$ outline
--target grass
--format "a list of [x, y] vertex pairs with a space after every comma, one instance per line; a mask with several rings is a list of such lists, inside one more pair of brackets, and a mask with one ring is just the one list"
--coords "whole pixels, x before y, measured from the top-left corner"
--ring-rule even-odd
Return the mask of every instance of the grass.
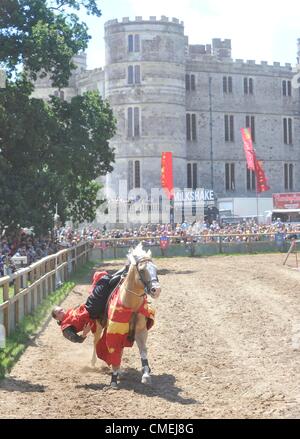
[[28, 341], [34, 337], [38, 332], [43, 322], [49, 317], [49, 313], [53, 305], [61, 303], [77, 283], [87, 280], [87, 283], [90, 283], [90, 277], [91, 270], [95, 264], [95, 261], [90, 261], [79, 269], [71, 278], [70, 281], [64, 283], [61, 288], [50, 294], [36, 309], [33, 315], [28, 315], [22, 320], [13, 334], [6, 338], [4, 348], [0, 349], [0, 379], [5, 377], [5, 374], [9, 372], [26, 348]]
[[[12, 298], [14, 294], [14, 288], [15, 287], [11, 286], [9, 288], [9, 298]], [[1, 287], [0, 294], [0, 304], [3, 303], [3, 290]]]

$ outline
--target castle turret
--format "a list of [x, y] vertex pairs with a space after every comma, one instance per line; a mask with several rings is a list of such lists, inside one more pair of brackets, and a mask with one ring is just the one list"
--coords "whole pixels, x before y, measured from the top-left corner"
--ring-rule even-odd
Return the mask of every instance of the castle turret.
[[183, 23], [176, 19], [172, 19], [162, 16], [160, 20], [152, 16], [147, 21], [138, 16], [133, 22], [126, 18], [119, 22], [113, 19], [105, 24], [106, 61], [105, 80], [106, 95], [118, 121], [118, 130], [116, 135], [110, 143], [115, 148], [116, 156], [115, 170], [112, 175], [112, 186], [115, 187], [119, 179], [124, 179], [128, 181], [129, 190], [133, 187], [143, 187], [148, 191], [153, 187], [160, 187], [161, 155], [162, 151], [172, 151], [174, 159], [175, 186], [184, 187], [185, 177], [182, 171], [185, 167], [186, 150], [185, 145], [185, 40]]
[[231, 40], [226, 38], [223, 42], [221, 39], [216, 38], [212, 40], [213, 46], [213, 55], [217, 57], [218, 59], [222, 59], [231, 58]]

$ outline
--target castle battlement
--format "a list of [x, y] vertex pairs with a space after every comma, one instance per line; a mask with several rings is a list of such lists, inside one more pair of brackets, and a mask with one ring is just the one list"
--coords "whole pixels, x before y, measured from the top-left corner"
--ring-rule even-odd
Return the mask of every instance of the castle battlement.
[[234, 59], [232, 63], [235, 65], [239, 66], [252, 67], [256, 69], [272, 72], [275, 70], [279, 70], [283, 71], [290, 72], [293, 70], [292, 64], [290, 63], [286, 63], [282, 66], [280, 62], [274, 62], [271, 64], [268, 63], [268, 61], [262, 61], [258, 63], [254, 60], [253, 60]]
[[123, 17], [121, 21], [117, 19], [110, 20], [105, 23], [104, 26], [107, 27], [119, 24], [137, 24], [150, 23], [154, 23], [158, 24], [167, 23], [175, 25], [182, 27], [184, 26], [184, 22], [179, 20], [179, 19], [173, 17], [171, 18], [164, 16], [160, 16], [162, 17], [158, 18], [155, 16], [151, 16], [147, 19], [145, 19], [141, 16], [136, 16], [134, 20], [130, 20], [129, 17]]
[[274, 62], [269, 64], [268, 61], [261, 61], [259, 64], [256, 60], [231, 59], [231, 40], [226, 39], [222, 41], [221, 39], [215, 37], [212, 41], [212, 44], [198, 44], [188, 45], [188, 37], [186, 37], [186, 45], [188, 49], [187, 54], [187, 60], [197, 61], [197, 60], [201, 61], [205, 60], [210, 63], [218, 62], [218, 64], [223, 63], [227, 65], [236, 66], [237, 68], [248, 69], [250, 73], [261, 72], [274, 73], [274, 71], [279, 72], [285, 72], [289, 73], [295, 70], [295, 67], [290, 63], [281, 64], [280, 62]]

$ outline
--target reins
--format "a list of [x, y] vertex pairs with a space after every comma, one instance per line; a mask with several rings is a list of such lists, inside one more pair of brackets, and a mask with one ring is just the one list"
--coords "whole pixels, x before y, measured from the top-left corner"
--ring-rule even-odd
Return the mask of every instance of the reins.
[[133, 294], [138, 297], [141, 298], [147, 295], [146, 294], [145, 292], [141, 295], [138, 294], [133, 291], [128, 289], [128, 288], [125, 287], [125, 290], [130, 293]]

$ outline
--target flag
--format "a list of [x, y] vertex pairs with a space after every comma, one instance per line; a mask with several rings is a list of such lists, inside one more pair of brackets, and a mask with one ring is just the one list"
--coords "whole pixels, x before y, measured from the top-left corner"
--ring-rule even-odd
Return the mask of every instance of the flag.
[[269, 190], [270, 188], [267, 183], [267, 179], [263, 168], [263, 163], [255, 157], [255, 169], [257, 184], [257, 192], [259, 193], [264, 192]]
[[251, 134], [251, 130], [252, 129], [248, 128], [241, 129], [244, 144], [244, 148], [247, 162], [248, 169], [255, 171], [255, 158], [256, 160], [255, 152], [253, 146]]
[[160, 248], [163, 249], [167, 249], [169, 246], [169, 237], [165, 236], [161, 236], [160, 239]]
[[174, 195], [173, 190], [174, 190], [173, 175], [172, 156], [172, 152], [163, 152], [162, 154], [161, 167], [161, 183], [162, 187], [165, 191], [169, 200], [173, 199]]

